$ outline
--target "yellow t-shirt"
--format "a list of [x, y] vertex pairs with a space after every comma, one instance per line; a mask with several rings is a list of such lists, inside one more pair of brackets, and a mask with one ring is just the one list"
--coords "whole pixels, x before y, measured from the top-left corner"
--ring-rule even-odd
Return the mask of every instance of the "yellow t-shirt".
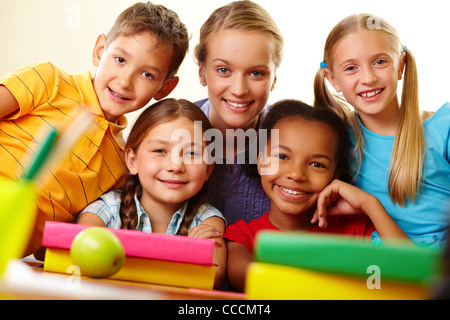
[[110, 123], [105, 119], [94, 90], [90, 73], [70, 75], [48, 62], [30, 65], [13, 72], [0, 80], [0, 84], [9, 89], [19, 103], [19, 110], [6, 118], [0, 120], [0, 176], [15, 179], [21, 179], [40, 148], [39, 133], [51, 127], [59, 129], [73, 119], [80, 108], [87, 110], [93, 115], [93, 122], [81, 140], [65, 159], [61, 160], [57, 167], [52, 168], [46, 183], [38, 192], [38, 211], [35, 231], [26, 254], [34, 253], [41, 245], [43, 227], [46, 220], [71, 222], [84, 207], [104, 193], [121, 184], [126, 170], [123, 158], [124, 141], [121, 132], [127, 125], [127, 120], [123, 115], [116, 124]]

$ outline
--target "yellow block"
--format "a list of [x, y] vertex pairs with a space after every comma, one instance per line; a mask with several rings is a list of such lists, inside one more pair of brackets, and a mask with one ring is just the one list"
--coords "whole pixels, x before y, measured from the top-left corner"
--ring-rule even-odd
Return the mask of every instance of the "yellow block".
[[368, 300], [417, 300], [428, 299], [429, 296], [428, 289], [422, 286], [404, 283], [383, 281], [382, 276], [376, 288], [369, 289], [374, 283], [369, 279], [372, 275], [368, 273], [367, 278], [361, 277], [346, 276], [320, 272], [307, 270], [294, 267], [254, 262], [250, 266], [247, 274], [245, 292], [249, 300]]
[[[215, 276], [215, 266], [207, 266], [167, 261], [137, 258], [131, 257], [126, 257], [124, 264], [119, 272], [108, 278], [119, 280], [123, 280], [165, 285], [193, 288], [212, 290], [213, 288]], [[69, 250], [51, 248], [47, 248], [44, 263], [44, 271], [72, 274], [74, 269], [70, 268], [73, 264], [71, 259]]]
[[8, 263], [12, 259], [22, 258], [33, 230], [36, 214], [35, 189], [33, 183], [26, 181], [16, 181], [0, 178], [0, 279]]

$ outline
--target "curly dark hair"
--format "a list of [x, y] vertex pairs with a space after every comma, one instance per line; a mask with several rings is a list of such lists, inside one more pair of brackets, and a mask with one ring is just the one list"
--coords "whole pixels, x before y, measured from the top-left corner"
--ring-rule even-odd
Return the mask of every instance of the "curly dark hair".
[[[321, 107], [313, 107], [301, 101], [292, 99], [285, 99], [277, 102], [269, 107], [266, 111], [260, 123], [259, 130], [266, 129], [268, 135], [267, 139], [270, 139], [271, 129], [280, 121], [287, 118], [300, 118], [307, 121], [316, 121], [324, 124], [335, 132], [338, 142], [336, 157], [336, 178], [346, 182], [351, 182], [351, 173], [349, 161], [350, 157], [350, 144], [349, 135], [346, 124], [335, 112], [330, 109]], [[245, 169], [247, 174], [254, 177], [259, 175], [256, 164], [247, 164]]]

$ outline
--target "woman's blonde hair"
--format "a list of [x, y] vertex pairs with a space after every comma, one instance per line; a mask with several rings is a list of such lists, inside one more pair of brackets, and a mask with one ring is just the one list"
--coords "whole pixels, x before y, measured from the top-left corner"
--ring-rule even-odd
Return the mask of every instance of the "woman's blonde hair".
[[[419, 106], [417, 66], [414, 57], [410, 51], [404, 47], [395, 28], [382, 18], [368, 14], [355, 14], [344, 19], [335, 26], [328, 36], [324, 49], [323, 61], [332, 72], [334, 50], [340, 40], [347, 36], [360, 30], [370, 30], [376, 32], [383, 32], [396, 47], [399, 53], [405, 53], [405, 67], [401, 100], [400, 105], [400, 120], [394, 143], [391, 159], [388, 181], [388, 189], [391, 200], [399, 205], [404, 206], [407, 199], [415, 200], [422, 183], [422, 170], [424, 159], [424, 148], [425, 144], [422, 121], [422, 117]], [[350, 124], [355, 136], [356, 144], [353, 154], [356, 159], [355, 178], [358, 174], [364, 147], [364, 143], [356, 113], [347, 105], [342, 97], [331, 93], [328, 88], [323, 68], [320, 68], [316, 75], [314, 83], [315, 106], [330, 107]]]
[[259, 5], [249, 0], [242, 0], [232, 2], [215, 10], [205, 22], [202, 26], [200, 32], [200, 39], [194, 53], [197, 64], [201, 65], [206, 61], [208, 45], [212, 36], [219, 30], [234, 29], [246, 31], [258, 31], [267, 34], [272, 37], [274, 46], [274, 60], [276, 68], [280, 66], [283, 56], [284, 39], [275, 21], [267, 11]]

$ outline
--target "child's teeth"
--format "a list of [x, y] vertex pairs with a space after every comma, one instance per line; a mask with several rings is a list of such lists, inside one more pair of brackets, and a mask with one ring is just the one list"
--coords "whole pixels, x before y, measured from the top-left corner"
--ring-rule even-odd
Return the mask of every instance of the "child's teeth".
[[381, 92], [381, 90], [377, 90], [375, 91], [374, 91], [366, 93], [365, 93], [360, 94], [364, 97], [372, 97]]
[[280, 190], [281, 189], [286, 192], [290, 194], [297, 195], [305, 194], [304, 192], [296, 191], [284, 188], [280, 186]]

